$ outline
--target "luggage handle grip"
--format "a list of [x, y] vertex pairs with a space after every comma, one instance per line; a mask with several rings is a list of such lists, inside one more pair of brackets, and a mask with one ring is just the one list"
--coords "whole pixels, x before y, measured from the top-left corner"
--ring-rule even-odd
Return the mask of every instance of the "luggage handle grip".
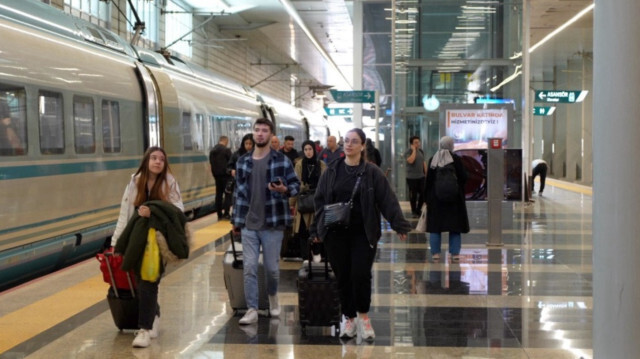
[[[105, 257], [113, 256], [113, 252], [109, 251], [105, 251], [104, 253], [106, 265], [107, 267], [114, 292], [116, 298], [119, 298], [118, 289], [116, 285], [111, 266], [111, 262]], [[135, 291], [133, 288], [132, 280], [131, 279], [129, 271], [125, 272], [131, 293], [133, 298], [135, 298]]]
[[[313, 275], [312, 268], [312, 263], [313, 253], [311, 247], [311, 245], [308, 245], [309, 250], [308, 257], [308, 261], [309, 273], [308, 277], [310, 281], [311, 280]], [[329, 268], [328, 258], [325, 258], [325, 272], [324, 270], [325, 275], [325, 279], [328, 280], [329, 278]], [[323, 245], [323, 252], [325, 252], [325, 256], [326, 256], [326, 252]], [[310, 244], [313, 240], [309, 240]]]
[[242, 268], [242, 264], [238, 259], [237, 252], [235, 246], [235, 237], [234, 232], [232, 229], [230, 232], [231, 243], [233, 258], [233, 267], [236, 268]]

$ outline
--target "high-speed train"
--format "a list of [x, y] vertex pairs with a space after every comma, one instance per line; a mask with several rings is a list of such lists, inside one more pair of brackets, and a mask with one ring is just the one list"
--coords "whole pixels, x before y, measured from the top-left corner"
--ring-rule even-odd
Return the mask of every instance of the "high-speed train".
[[265, 116], [275, 122], [278, 136], [292, 135], [301, 142], [308, 138], [325, 142], [328, 130], [321, 115], [307, 114], [288, 104], [264, 98], [250, 89], [186, 61], [149, 50], [131, 46], [116, 34], [36, 1], [28, 0], [1, 0], [0, 8], [0, 290], [17, 283], [95, 254], [113, 232], [123, 191], [148, 146], [160, 145], [167, 151], [170, 166], [180, 185], [186, 211], [191, 214], [214, 201], [215, 188], [207, 157], [209, 149], [215, 145], [220, 135], [227, 135], [234, 149], [238, 147], [242, 136], [251, 131], [252, 120]]

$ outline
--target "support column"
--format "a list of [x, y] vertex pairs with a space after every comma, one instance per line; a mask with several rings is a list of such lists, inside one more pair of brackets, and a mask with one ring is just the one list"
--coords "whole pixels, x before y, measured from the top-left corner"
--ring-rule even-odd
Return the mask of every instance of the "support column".
[[640, 12], [640, 3], [636, 0], [595, 0], [594, 19], [593, 166], [593, 300], [594, 304], [593, 335], [594, 358], [634, 358], [638, 356], [640, 324], [638, 317], [638, 306], [640, 302], [640, 282], [637, 278], [640, 271], [640, 241], [637, 236], [640, 231], [640, 201], [637, 189], [640, 176], [640, 162], [637, 157], [640, 152], [640, 102], [637, 97], [640, 92], [640, 67], [637, 60], [640, 55], [640, 43], [637, 39], [640, 27], [637, 17]]
[[[582, 177], [581, 149], [583, 108], [581, 103], [575, 103], [573, 104], [566, 104], [566, 147], [566, 180], [573, 182]], [[582, 58], [576, 58], [567, 60], [567, 72], [573, 76], [567, 76], [566, 82], [567, 84], [565, 88], [568, 90], [583, 90], [582, 71]]]

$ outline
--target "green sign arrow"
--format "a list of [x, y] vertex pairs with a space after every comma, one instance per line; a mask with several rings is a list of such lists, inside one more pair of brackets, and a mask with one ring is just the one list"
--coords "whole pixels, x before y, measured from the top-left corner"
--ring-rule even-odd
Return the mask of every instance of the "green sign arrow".
[[331, 95], [336, 102], [343, 103], [374, 103], [375, 99], [375, 91], [344, 91], [330, 90]]
[[349, 116], [353, 115], [353, 109], [351, 108], [324, 108], [325, 111], [328, 116]]
[[533, 109], [533, 115], [536, 116], [548, 116], [552, 115], [555, 111], [556, 107], [555, 106], [543, 107], [535, 106]]
[[556, 103], [571, 103], [582, 102], [589, 92], [585, 90], [576, 91], [562, 90], [537, 90], [535, 93], [535, 102]]

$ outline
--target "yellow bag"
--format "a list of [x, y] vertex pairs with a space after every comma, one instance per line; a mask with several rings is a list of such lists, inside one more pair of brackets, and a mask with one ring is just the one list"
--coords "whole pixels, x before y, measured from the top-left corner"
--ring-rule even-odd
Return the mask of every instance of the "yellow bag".
[[154, 228], [150, 228], [148, 232], [147, 242], [143, 256], [142, 264], [141, 269], [141, 279], [147, 281], [151, 282], [155, 282], [159, 278], [160, 270], [160, 258], [159, 249], [156, 237], [156, 231]]

